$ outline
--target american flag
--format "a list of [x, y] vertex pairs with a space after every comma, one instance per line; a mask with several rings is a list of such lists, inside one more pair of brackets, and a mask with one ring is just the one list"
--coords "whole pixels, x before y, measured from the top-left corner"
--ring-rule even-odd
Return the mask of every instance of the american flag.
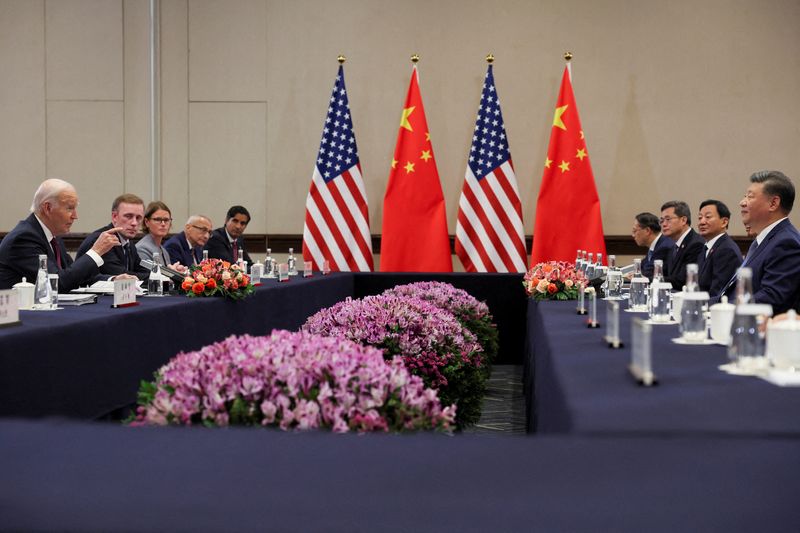
[[343, 67], [340, 65], [330, 100], [317, 159], [307, 200], [303, 238], [303, 256], [306, 261], [313, 261], [314, 269], [321, 269], [324, 260], [328, 260], [332, 271], [372, 271], [373, 264], [367, 200], [362, 178], [355, 137], [345, 85]]
[[520, 199], [495, 84], [490, 64], [485, 79], [460, 200], [456, 230], [455, 252], [468, 272], [524, 272], [526, 268], [526, 256]]

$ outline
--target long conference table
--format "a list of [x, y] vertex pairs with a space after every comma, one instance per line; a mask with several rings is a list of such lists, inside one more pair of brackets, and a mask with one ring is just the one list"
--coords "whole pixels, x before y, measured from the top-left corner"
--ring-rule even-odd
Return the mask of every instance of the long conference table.
[[[662, 326], [654, 331], [654, 365], [661, 385], [648, 389], [637, 386], [625, 371], [629, 349], [609, 350], [601, 341], [602, 330], [588, 330], [574, 311], [574, 302], [528, 302], [522, 292], [519, 275], [335, 274], [261, 286], [253, 297], [241, 302], [177, 298], [143, 299], [137, 308], [110, 309], [107, 298], [92, 306], [54, 312], [23, 313], [23, 325], [0, 332], [0, 530], [217, 530], [336, 531], [382, 530], [549, 531], [798, 531], [800, 483], [800, 390], [775, 387], [758, 379], [727, 376], [715, 368], [725, 360], [724, 348], [673, 345], [676, 326]], [[295, 329], [313, 312], [343, 299], [377, 293], [395, 284], [424, 279], [447, 280], [488, 302], [501, 332], [501, 363], [524, 364], [530, 437], [426, 434], [395, 436], [378, 435], [286, 434], [275, 430], [180, 428], [132, 428], [90, 420], [133, 401], [139, 380], [148, 378], [177, 351], [195, 349], [234, 333], [263, 334], [276, 327]], [[622, 336], [626, 341], [631, 316], [623, 315]]]

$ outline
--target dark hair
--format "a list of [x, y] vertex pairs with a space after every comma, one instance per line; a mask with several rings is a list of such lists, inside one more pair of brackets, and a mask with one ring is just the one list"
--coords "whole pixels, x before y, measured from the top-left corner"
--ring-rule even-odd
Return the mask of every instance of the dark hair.
[[246, 215], [248, 219], [247, 223], [249, 223], [251, 216], [248, 210], [244, 207], [240, 205], [236, 205], [231, 207], [227, 212], [225, 220], [226, 222], [238, 214], [242, 214]]
[[648, 228], [654, 233], [659, 233], [660, 229], [659, 220], [657, 216], [651, 213], [647, 212], [642, 212], [644, 213], [637, 214], [635, 218], [639, 226], [643, 228]]
[[[145, 210], [144, 217], [145, 220], [149, 220], [156, 211], [161, 210], [167, 211], [170, 215], [171, 219], [171, 211], [168, 206], [164, 203], [160, 201], [153, 201], [148, 204]], [[144, 233], [149, 233], [149, 229], [144, 223], [142, 229]]]
[[687, 217], [687, 225], [691, 226], [691, 214], [690, 209], [687, 203], [682, 201], [670, 201], [665, 203], [661, 207], [661, 211], [664, 211], [666, 209], [673, 208], [675, 213], [679, 217]]
[[704, 201], [700, 204], [699, 209], [703, 208], [710, 205], [714, 205], [717, 211], [720, 218], [726, 218], [731, 219], [731, 214], [729, 208], [722, 202], [718, 200], [709, 199]]
[[144, 205], [143, 199], [134, 194], [127, 193], [119, 196], [113, 201], [112, 206], [112, 212], [117, 212], [118, 208], [121, 203], [133, 204]]
[[795, 196], [795, 189], [790, 179], [780, 171], [769, 170], [756, 172], [750, 176], [750, 183], [760, 183], [764, 185], [763, 189], [765, 194], [772, 196], [778, 196], [780, 199], [780, 208], [787, 214], [791, 212]]

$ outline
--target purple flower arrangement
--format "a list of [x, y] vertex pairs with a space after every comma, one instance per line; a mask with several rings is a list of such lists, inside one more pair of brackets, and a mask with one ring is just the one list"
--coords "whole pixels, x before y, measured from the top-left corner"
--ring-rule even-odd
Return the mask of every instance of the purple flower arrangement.
[[415, 297], [385, 294], [356, 300], [348, 299], [329, 308], [320, 311], [308, 319], [302, 330], [311, 333], [350, 340], [382, 349], [387, 360], [400, 355], [410, 373], [422, 378], [425, 384], [438, 390], [443, 404], [457, 403], [456, 426], [461, 427], [475, 423], [479, 419], [482, 398], [485, 393], [485, 380], [483, 350], [473, 334], [467, 329], [448, 311], [430, 302]]
[[[234, 336], [196, 351], [179, 354], [157, 372], [155, 383], [143, 382], [139, 393], [140, 405], [132, 425], [201, 424], [209, 426], [246, 425], [277, 426], [284, 430], [327, 428], [335, 432], [398, 431], [432, 429], [449, 431], [455, 419], [455, 405], [443, 408], [436, 391], [425, 387], [422, 379], [411, 374], [399, 356], [386, 360], [380, 350], [359, 345], [342, 335], [337, 338], [320, 336], [307, 332], [276, 331], [265, 337]], [[474, 348], [468, 339], [458, 338], [465, 351]]]
[[486, 304], [478, 300], [463, 289], [459, 289], [448, 283], [432, 281], [426, 281], [397, 286], [384, 292], [385, 295], [409, 296], [430, 302], [440, 308], [450, 312], [462, 325], [475, 335], [483, 350], [484, 367], [488, 370], [499, 349], [497, 327], [492, 323], [493, 318]]

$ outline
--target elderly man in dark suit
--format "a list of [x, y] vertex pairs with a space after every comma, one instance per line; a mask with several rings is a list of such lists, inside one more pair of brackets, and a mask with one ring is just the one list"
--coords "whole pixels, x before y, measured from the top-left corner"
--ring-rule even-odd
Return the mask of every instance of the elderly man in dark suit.
[[203, 247], [208, 240], [212, 230], [212, 224], [210, 219], [202, 215], [193, 215], [188, 218], [183, 231], [173, 236], [165, 242], [164, 247], [168, 252], [172, 261], [176, 261], [187, 267], [200, 263], [202, 256]]
[[654, 214], [647, 212], [636, 215], [632, 231], [632, 237], [638, 246], [647, 247], [648, 251], [641, 263], [641, 271], [644, 276], [652, 280], [655, 260], [661, 260], [665, 264], [669, 250], [674, 246], [674, 241], [668, 237], [664, 236], [660, 230], [659, 219]]
[[61, 237], [70, 232], [71, 226], [78, 217], [77, 211], [78, 197], [75, 188], [69, 183], [60, 179], [48, 179], [43, 182], [35, 192], [31, 208], [32, 213], [18, 224], [0, 243], [0, 289], [9, 289], [24, 277], [30, 282], [35, 282], [39, 266], [38, 255], [47, 255], [48, 272], [59, 274], [59, 290], [67, 292], [98, 279], [104, 255], [120, 243], [116, 235], [118, 228], [113, 228], [101, 233], [86, 254], [74, 261], [67, 251]]
[[[224, 226], [214, 230], [205, 246], [209, 253], [209, 257], [221, 259], [235, 264], [240, 259], [247, 261], [248, 265], [252, 264], [251, 259], [244, 245], [243, 233], [250, 221], [250, 215], [248, 211], [245, 207], [238, 205], [230, 208], [227, 213]], [[243, 252], [242, 257], [237, 256], [240, 248]]]
[[[800, 301], [800, 233], [788, 220], [795, 197], [795, 189], [790, 179], [780, 171], [761, 171], [753, 174], [750, 178], [750, 184], [740, 205], [743, 222], [756, 237], [752, 243], [742, 266], [752, 269], [752, 282], [753, 298], [756, 303], [771, 304], [776, 315], [797, 306]], [[735, 275], [728, 283], [724, 293], [731, 295], [735, 293]]]
[[727, 232], [731, 212], [723, 202], [711, 199], [703, 201], [700, 205], [698, 220], [698, 233], [704, 238], [706, 242], [697, 259], [699, 270], [698, 289], [708, 292], [713, 303], [719, 300], [723, 289], [742, 263], [742, 252]]
[[126, 274], [134, 276], [141, 280], [146, 280], [150, 274], [150, 270], [141, 265], [138, 253], [132, 240], [136, 237], [141, 227], [144, 216], [144, 203], [141, 198], [133, 194], [124, 194], [117, 197], [112, 203], [111, 214], [112, 222], [88, 235], [81, 244], [76, 255], [79, 258], [87, 252], [102, 233], [112, 228], [117, 228], [120, 245], [109, 250], [103, 257], [104, 263], [100, 268], [100, 272], [110, 277]]
[[662, 233], [672, 239], [675, 243], [668, 253], [667, 258], [664, 264], [665, 270], [665, 281], [670, 282], [675, 290], [681, 290], [686, 282], [686, 265], [697, 262], [698, 255], [704, 246], [704, 239], [691, 229], [691, 215], [689, 206], [683, 201], [670, 201], [662, 205], [660, 222]]

